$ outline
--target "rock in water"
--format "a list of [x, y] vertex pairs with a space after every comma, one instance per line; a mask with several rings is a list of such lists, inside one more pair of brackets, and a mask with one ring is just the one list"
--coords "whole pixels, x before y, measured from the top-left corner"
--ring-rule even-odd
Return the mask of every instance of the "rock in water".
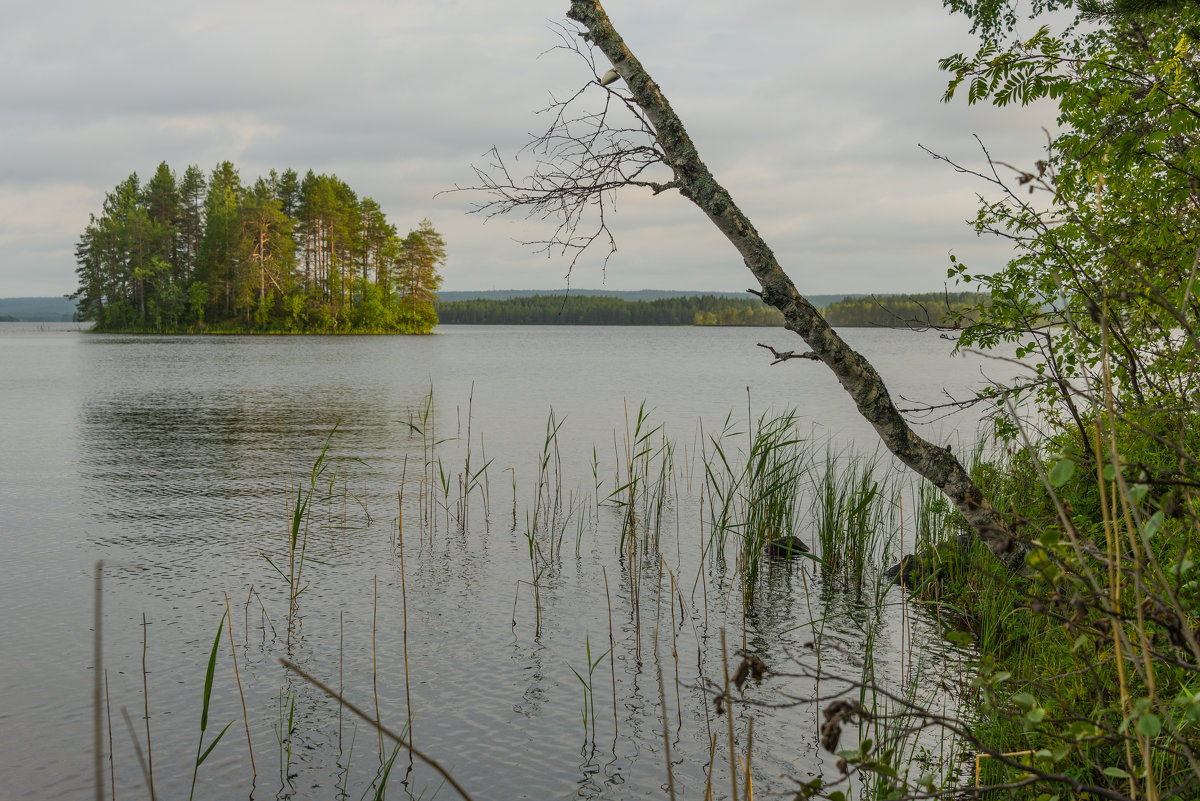
[[885, 579], [891, 584], [902, 584], [911, 589], [919, 576], [919, 564], [917, 558], [912, 555], [904, 555], [898, 563], [886, 569], [883, 574]]
[[764, 549], [768, 557], [778, 559], [789, 559], [799, 553], [806, 553], [810, 550], [804, 542], [795, 536], [787, 536], [769, 539], [766, 544]]

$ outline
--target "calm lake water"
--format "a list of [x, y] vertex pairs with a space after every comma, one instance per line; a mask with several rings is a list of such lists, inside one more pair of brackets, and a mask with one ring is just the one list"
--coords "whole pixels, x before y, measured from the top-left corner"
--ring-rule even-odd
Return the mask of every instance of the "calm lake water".
[[[0, 324], [0, 604], [0, 769], [6, 798], [93, 798], [93, 576], [103, 559], [103, 653], [115, 779], [118, 798], [149, 798], [123, 709], [145, 749], [143, 636], [155, 786], [161, 799], [187, 797], [196, 755], [208, 655], [228, 601], [204, 746], [234, 721], [199, 771], [197, 798], [360, 798], [381, 765], [376, 733], [277, 662], [287, 656], [400, 731], [411, 703], [413, 743], [443, 764], [474, 798], [666, 798], [666, 745], [679, 798], [703, 798], [714, 734], [719, 734], [712, 780], [716, 798], [729, 794], [725, 723], [710, 702], [722, 673], [720, 630], [782, 674], [799, 672], [792, 658], [817, 639], [825, 665], [858, 676], [867, 634], [876, 639], [875, 669], [900, 681], [919, 666], [958, 664], [926, 624], [895, 607], [864, 617], [853, 598], [823, 593], [816, 567], [775, 571], [763, 584], [749, 613], [732, 585], [733, 559], [703, 558], [702, 450], [729, 417], [745, 433], [748, 418], [794, 408], [805, 438], [874, 453], [877, 440], [821, 365], [803, 361], [776, 365], [756, 342], [803, 349], [794, 334], [764, 329], [533, 327], [443, 327], [429, 337], [178, 337], [93, 335], [54, 325]], [[751, 704], [734, 709], [740, 749], [754, 717], [752, 772], [758, 793], [784, 792], [833, 764], [817, 747], [818, 705], [806, 702], [817, 690], [803, 677], [773, 674], [745, 689]], [[952, 345], [935, 334], [861, 329], [844, 335], [871, 359], [905, 406], [965, 395], [988, 375], [1008, 379], [1011, 365], [950, 353]], [[626, 433], [642, 405], [675, 446], [665, 514], [654, 555], [622, 556], [620, 510], [595, 502], [616, 488]], [[311, 508], [303, 591], [290, 625], [286, 569], [289, 507], [334, 427], [322, 483]], [[526, 534], [545, 453], [561, 507], [558, 551], [550, 534], [537, 534], [540, 631]], [[456, 797], [434, 772], [398, 756], [387, 786], [388, 798]], [[977, 419], [966, 414], [919, 429], [968, 447], [975, 439]], [[456, 506], [469, 441], [472, 474], [486, 463], [461, 526]], [[244, 692], [257, 778], [253, 778], [237, 678]], [[403, 482], [404, 577], [396, 524]], [[550, 414], [559, 426], [555, 447], [544, 449]], [[589, 649], [594, 666], [590, 699], [585, 692]], [[239, 674], [230, 656], [230, 620]], [[421, 479], [432, 453], [432, 481]]]

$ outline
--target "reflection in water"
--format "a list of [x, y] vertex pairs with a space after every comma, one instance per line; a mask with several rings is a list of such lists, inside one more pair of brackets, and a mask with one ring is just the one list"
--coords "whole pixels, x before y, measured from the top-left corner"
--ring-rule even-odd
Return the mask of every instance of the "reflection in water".
[[[208, 652], [228, 594], [258, 778], [253, 780], [228, 640], [223, 638], [207, 736], [236, 721], [202, 767], [197, 797], [314, 798], [358, 797], [367, 791], [391, 753], [368, 726], [277, 663], [285, 655], [397, 729], [411, 716], [413, 741], [480, 797], [593, 798], [658, 797], [667, 781], [664, 722], [679, 796], [702, 797], [711, 771], [714, 788], [729, 788], [726, 721], [713, 710], [723, 671], [719, 632], [725, 628], [731, 647], [760, 657], [771, 672], [734, 695], [735, 737], [743, 754], [753, 717], [755, 782], [760, 793], [794, 791], [792, 780], [829, 767], [818, 752], [815, 698], [822, 689], [803, 669], [819, 653], [821, 670], [863, 676], [865, 642], [875, 641], [875, 674], [899, 684], [899, 647], [932, 650], [936, 632], [895, 637], [904, 622], [897, 610], [869, 611], [853, 595], [826, 593], [813, 563], [767, 564], [748, 604], [743, 601], [736, 545], [700, 558], [710, 513], [701, 511], [705, 467], [696, 463], [697, 414], [717, 425], [753, 383], [755, 403], [785, 409], [798, 390], [745, 358], [754, 332], [652, 332], [663, 359], [646, 364], [629, 332], [555, 332], [553, 339], [496, 330], [416, 339], [89, 337], [76, 345], [69, 372], [79, 391], [72, 411], [74, 505], [78, 553], [137, 565], [106, 582], [104, 647], [114, 710], [143, 708], [142, 613], [147, 616], [147, 672], [157, 791], [164, 798], [188, 793]], [[635, 405], [642, 395], [680, 446], [650, 533], [622, 546], [622, 511], [598, 502], [615, 489], [625, 394]], [[272, 565], [287, 564], [294, 493], [310, 486], [314, 461], [333, 426], [329, 469], [309, 508], [302, 588], [292, 614], [288, 586]], [[539, 516], [532, 543], [525, 536], [548, 485], [539, 482], [550, 405], [562, 427], [555, 447], [562, 466], [558, 524]], [[401, 755], [388, 777], [388, 798], [428, 798], [441, 783], [435, 773]], [[113, 744], [119, 795], [145, 794], [132, 740], [116, 737]], [[66, 717], [52, 693], [45, 691], [11, 725]], [[87, 765], [58, 765], [63, 796], [88, 791]], [[34, 796], [50, 787], [44, 760], [17, 794]], [[826, 404], [820, 383], [807, 382], [808, 413]], [[491, 462], [464, 505], [460, 501], [474, 471]], [[706, 379], [720, 368], [729, 374], [730, 392]], [[399, 549], [403, 524], [405, 597], [401, 596]]]

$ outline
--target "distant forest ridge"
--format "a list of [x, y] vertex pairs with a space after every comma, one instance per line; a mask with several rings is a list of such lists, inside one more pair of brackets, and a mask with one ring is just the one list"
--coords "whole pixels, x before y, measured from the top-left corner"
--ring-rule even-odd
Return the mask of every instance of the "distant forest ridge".
[[[495, 297], [449, 300], [443, 295], [436, 308], [440, 322], [450, 324], [622, 325], [779, 326], [783, 316], [754, 297], [732, 293], [693, 295], [682, 293], [646, 300], [628, 300], [615, 295], [595, 296], [581, 293], [525, 294], [500, 298]], [[976, 310], [987, 297], [974, 293], [943, 293], [861, 296], [814, 296], [809, 298], [835, 327], [918, 327], [971, 323], [977, 318]]]
[[77, 305], [75, 301], [62, 297], [17, 297], [15, 298], [0, 298], [0, 318], [13, 318], [17, 321], [28, 322], [69, 322], [73, 320]]
[[[629, 301], [651, 301], [670, 298], [711, 296], [719, 298], [752, 298], [750, 294], [744, 291], [661, 290], [657, 289], [627, 290], [558, 288], [529, 290], [511, 289], [455, 291], [439, 291], [439, 300], [444, 303], [452, 303], [467, 300], [505, 300], [513, 298], [539, 296], [554, 296], [609, 297]], [[806, 295], [815, 306], [820, 307], [846, 298], [861, 297], [861, 293]]]
[[980, 308], [987, 304], [989, 295], [970, 292], [932, 293], [848, 297], [822, 307], [822, 314], [833, 327], [892, 327], [896, 328], [971, 325], [978, 321]]
[[626, 300], [619, 297], [571, 294], [513, 297], [501, 300], [481, 299], [441, 302], [436, 307], [439, 321], [449, 324], [585, 325], [661, 325], [672, 326], [695, 325], [777, 326], [783, 323], [782, 314], [752, 296], [717, 297], [713, 295], [665, 297], [653, 300]]
[[[522, 316], [528, 324], [589, 324], [587, 317], [609, 316], [612, 321], [591, 324], [644, 324], [697, 325], [696, 314], [711, 312], [716, 319], [700, 319], [699, 324], [722, 325], [718, 307], [730, 312], [747, 308], [767, 311], [757, 299], [744, 293], [724, 292], [705, 293], [667, 290], [645, 290], [631, 291], [582, 289], [556, 290], [499, 290], [442, 292], [437, 307], [441, 323], [478, 324], [522, 324]], [[903, 327], [909, 324], [941, 324], [948, 315], [963, 314], [965, 323], [975, 320], [970, 310], [987, 298], [971, 293], [924, 293], [901, 295], [814, 295], [808, 296], [833, 325], [843, 327], [866, 326]], [[62, 297], [0, 298], [0, 318], [32, 322], [63, 322], [72, 320], [77, 303]], [[539, 298], [532, 302], [496, 306], [499, 302], [525, 298]], [[703, 298], [736, 301], [728, 306], [699, 301]], [[757, 324], [737, 321], [727, 312], [723, 325]], [[653, 303], [672, 299], [690, 299], [691, 304]], [[593, 298], [605, 299], [604, 303], [581, 302]], [[778, 325], [777, 320], [765, 324]]]

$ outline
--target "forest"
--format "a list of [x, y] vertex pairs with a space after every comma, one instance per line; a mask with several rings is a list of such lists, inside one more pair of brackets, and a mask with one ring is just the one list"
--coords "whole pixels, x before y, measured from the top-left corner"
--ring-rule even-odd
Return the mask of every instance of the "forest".
[[782, 324], [782, 315], [754, 298], [724, 298], [711, 295], [665, 298], [649, 301], [627, 301], [621, 298], [589, 295], [559, 295], [549, 294], [498, 300], [478, 299], [439, 303], [436, 307], [440, 321], [449, 324], [588, 325], [672, 325], [777, 326]]
[[[663, 298], [650, 301], [630, 301], [616, 297], [546, 294], [502, 299], [471, 299], [435, 304], [439, 321], [450, 324], [582, 325], [686, 325], [775, 327], [783, 324], [782, 314], [752, 297], [719, 297], [711, 295]], [[979, 309], [986, 303], [986, 294], [959, 292], [845, 297], [825, 306], [821, 311], [831, 325], [839, 327], [923, 327], [971, 324], [977, 321]]]
[[93, 214], [76, 245], [78, 319], [94, 321], [98, 331], [187, 332], [429, 333], [438, 322], [435, 304], [445, 258], [445, 243], [427, 218], [402, 237], [375, 200], [359, 196], [337, 176], [307, 172], [302, 179], [291, 168], [245, 185], [233, 163], [225, 160], [207, 176], [195, 165], [187, 167], [181, 178], [163, 161], [145, 185], [134, 172], [108, 193], [98, 214]]
[[848, 297], [824, 307], [822, 312], [827, 321], [835, 327], [921, 327], [954, 326], [978, 322], [978, 310], [986, 300], [987, 295], [974, 292], [957, 292], [855, 297]]

